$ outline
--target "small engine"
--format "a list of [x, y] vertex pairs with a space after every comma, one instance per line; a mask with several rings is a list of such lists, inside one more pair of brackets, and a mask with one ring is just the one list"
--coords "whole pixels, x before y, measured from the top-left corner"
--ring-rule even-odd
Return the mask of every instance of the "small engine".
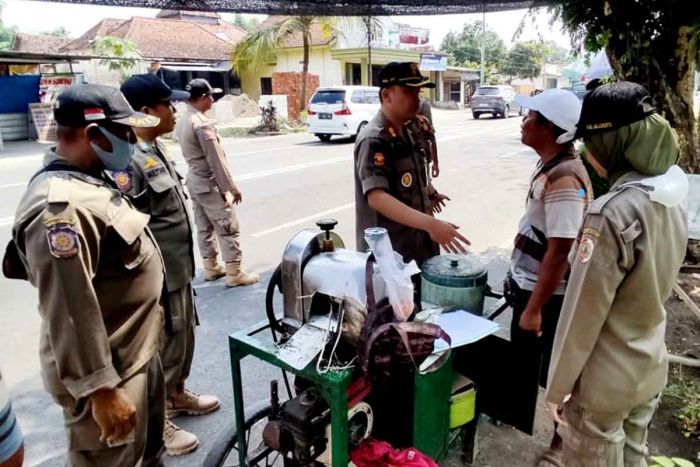
[[[286, 458], [289, 453], [301, 466], [314, 465], [314, 460], [326, 450], [328, 443], [326, 435], [326, 429], [330, 422], [330, 409], [317, 387], [309, 387], [294, 398], [287, 401], [277, 411], [273, 403], [273, 412], [263, 434], [263, 440], [268, 447], [283, 453]], [[276, 395], [273, 388], [273, 400]]]

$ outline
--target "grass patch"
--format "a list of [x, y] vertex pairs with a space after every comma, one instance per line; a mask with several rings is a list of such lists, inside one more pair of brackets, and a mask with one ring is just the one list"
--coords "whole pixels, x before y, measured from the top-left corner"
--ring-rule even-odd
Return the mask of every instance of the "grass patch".
[[685, 373], [682, 367], [677, 367], [670, 373], [669, 383], [664, 392], [665, 396], [674, 398], [680, 402], [680, 407], [674, 417], [678, 420], [681, 431], [686, 438], [700, 439], [700, 380], [693, 376]]

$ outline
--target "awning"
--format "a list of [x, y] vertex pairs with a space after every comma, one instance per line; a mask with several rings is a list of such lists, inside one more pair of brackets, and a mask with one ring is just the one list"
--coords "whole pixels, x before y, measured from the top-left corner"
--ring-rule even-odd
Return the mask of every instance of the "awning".
[[84, 60], [88, 60], [92, 57], [74, 55], [52, 54], [43, 54], [22, 52], [7, 50], [2, 50], [0, 53], [0, 63], [19, 64], [39, 64], [62, 63], [67, 63], [73, 61]]

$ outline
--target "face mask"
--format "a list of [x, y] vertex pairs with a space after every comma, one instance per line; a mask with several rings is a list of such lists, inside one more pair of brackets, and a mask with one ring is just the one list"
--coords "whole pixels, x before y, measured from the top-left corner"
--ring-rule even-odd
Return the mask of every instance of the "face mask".
[[91, 142], [91, 145], [107, 170], [114, 171], [124, 170], [128, 167], [134, 152], [134, 146], [129, 142], [121, 139], [102, 127], [97, 127], [110, 142], [112, 146], [112, 152], [106, 151], [97, 145]]

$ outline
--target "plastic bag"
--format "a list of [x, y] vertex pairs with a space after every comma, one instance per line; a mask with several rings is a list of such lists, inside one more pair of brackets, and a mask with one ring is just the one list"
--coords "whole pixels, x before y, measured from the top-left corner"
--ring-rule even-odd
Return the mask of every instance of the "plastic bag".
[[375, 258], [380, 271], [380, 275], [385, 284], [385, 291], [393, 310], [397, 321], [406, 321], [412, 314], [414, 307], [414, 288], [410, 277], [420, 272], [420, 270], [414, 261], [405, 264], [402, 257], [394, 251], [386, 229], [377, 227], [365, 229], [365, 238]]
[[368, 439], [361, 444], [355, 451], [351, 452], [350, 456], [353, 463], [358, 467], [438, 467], [438, 464], [421, 452], [414, 448], [410, 448], [399, 450], [393, 448], [389, 443], [372, 439]]

